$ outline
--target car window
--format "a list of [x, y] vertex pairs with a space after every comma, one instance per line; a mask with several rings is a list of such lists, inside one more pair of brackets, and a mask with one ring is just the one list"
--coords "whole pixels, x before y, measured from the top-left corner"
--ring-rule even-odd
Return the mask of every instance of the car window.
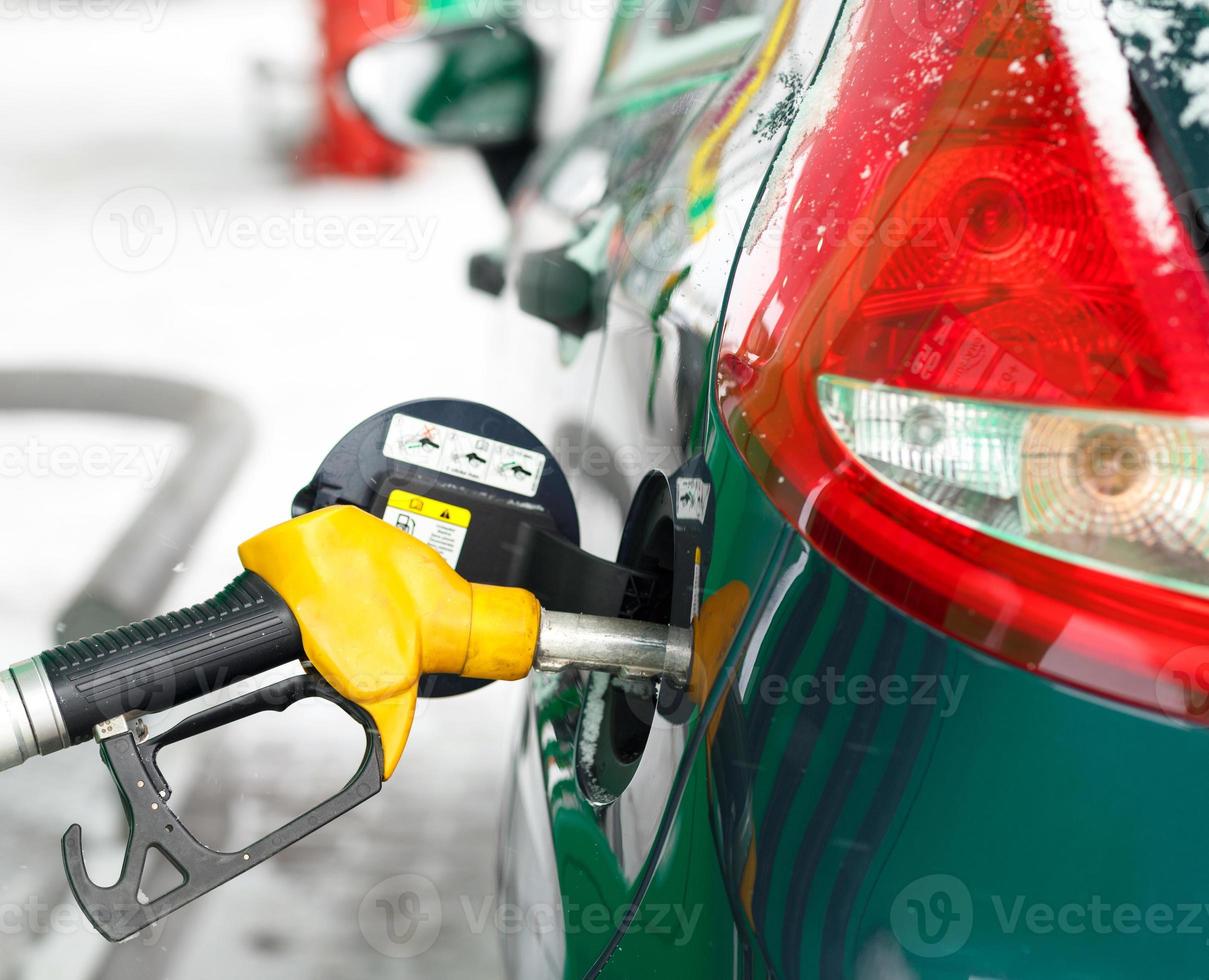
[[623, 0], [619, 8], [601, 82], [602, 92], [615, 92], [644, 85], [673, 81], [727, 68], [739, 61], [763, 26], [765, 12], [773, 5], [772, 0]]

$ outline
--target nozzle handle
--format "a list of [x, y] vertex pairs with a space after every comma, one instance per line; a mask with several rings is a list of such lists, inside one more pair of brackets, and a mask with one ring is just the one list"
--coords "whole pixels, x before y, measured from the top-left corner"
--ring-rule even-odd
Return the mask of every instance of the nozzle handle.
[[295, 617], [283, 599], [261, 577], [246, 571], [210, 600], [180, 610], [64, 644], [35, 657], [52, 693], [66, 744], [71, 745], [90, 739], [97, 724], [127, 713], [162, 711], [304, 656], [300, 631]]

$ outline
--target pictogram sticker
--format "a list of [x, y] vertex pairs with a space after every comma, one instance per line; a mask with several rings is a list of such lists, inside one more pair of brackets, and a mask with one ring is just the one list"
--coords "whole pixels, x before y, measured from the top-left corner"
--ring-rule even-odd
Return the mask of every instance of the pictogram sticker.
[[385, 457], [529, 497], [536, 495], [547, 460], [543, 454], [402, 414], [396, 414], [392, 419], [383, 450]]

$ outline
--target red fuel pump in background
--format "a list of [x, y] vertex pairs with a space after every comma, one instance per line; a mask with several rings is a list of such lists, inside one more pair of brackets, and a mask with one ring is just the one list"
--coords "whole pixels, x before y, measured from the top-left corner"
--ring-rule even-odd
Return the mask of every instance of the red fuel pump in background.
[[350, 60], [360, 51], [411, 21], [419, 9], [420, 0], [319, 0], [321, 8], [321, 25], [323, 56], [320, 68], [320, 118], [318, 131], [302, 152], [301, 165], [305, 173], [362, 177], [395, 176], [405, 171], [409, 154], [406, 150], [388, 141], [377, 132], [354, 105], [345, 85], [345, 71]]

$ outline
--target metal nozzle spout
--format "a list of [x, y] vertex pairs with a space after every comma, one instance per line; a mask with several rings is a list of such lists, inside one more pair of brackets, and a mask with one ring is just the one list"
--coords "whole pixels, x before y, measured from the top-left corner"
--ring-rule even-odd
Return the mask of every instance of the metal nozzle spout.
[[690, 629], [636, 621], [586, 615], [543, 611], [537, 650], [533, 665], [538, 670], [555, 671], [570, 667], [607, 671], [635, 677], [664, 677], [681, 686], [688, 685], [693, 651], [693, 635]]
[[0, 771], [17, 767], [35, 755], [45, 755], [66, 747], [69, 743], [58, 707], [44, 669], [38, 659], [21, 662], [7, 669], [0, 669]]

